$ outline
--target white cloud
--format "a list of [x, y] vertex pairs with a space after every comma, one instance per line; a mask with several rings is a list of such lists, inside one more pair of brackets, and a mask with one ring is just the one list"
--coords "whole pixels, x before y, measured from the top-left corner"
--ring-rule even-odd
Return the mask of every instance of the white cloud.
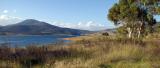
[[23, 20], [23, 19], [18, 17], [5, 15], [0, 15], [0, 25], [5, 25], [14, 24]]
[[3, 10], [3, 13], [8, 13], [10, 11], [6, 10]]
[[108, 29], [106, 28], [108, 27], [103, 24], [98, 23], [91, 21], [87, 21], [89, 22], [85, 22], [71, 23], [57, 22], [53, 22], [52, 24], [57, 26], [69, 28], [80, 29], [85, 30], [89, 30], [94, 31]]

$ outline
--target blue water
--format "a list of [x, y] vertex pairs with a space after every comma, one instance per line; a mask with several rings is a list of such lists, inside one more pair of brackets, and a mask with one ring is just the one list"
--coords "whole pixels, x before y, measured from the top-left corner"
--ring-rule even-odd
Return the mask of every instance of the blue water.
[[14, 46], [22, 47], [32, 45], [44, 45], [53, 44], [60, 41], [66, 41], [68, 40], [63, 40], [63, 38], [74, 37], [70, 35], [26, 35], [24, 36], [0, 36], [0, 45], [7, 45], [15, 47]]

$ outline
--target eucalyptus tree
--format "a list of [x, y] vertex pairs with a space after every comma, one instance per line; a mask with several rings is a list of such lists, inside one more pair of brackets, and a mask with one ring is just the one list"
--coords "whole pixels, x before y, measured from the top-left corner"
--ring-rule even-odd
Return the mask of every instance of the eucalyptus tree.
[[122, 25], [127, 31], [129, 39], [130, 38], [134, 37], [138, 37], [138, 38], [144, 33], [145, 33], [147, 27], [151, 27], [150, 28], [155, 24], [156, 24], [156, 20], [155, 20], [153, 15], [159, 13], [159, 9], [158, 9], [155, 11], [154, 12], [155, 7], [157, 8], [159, 7], [158, 3], [159, 5], [159, 0], [147, 1], [149, 0], [119, 0], [119, 2], [115, 4], [114, 4], [112, 8], [110, 8], [108, 16], [109, 20], [113, 21], [115, 25]]
[[138, 1], [134, 0], [138, 3], [139, 3], [139, 5], [146, 9], [149, 13], [154, 14], [154, 15], [159, 14], [160, 10], [160, 0], [136, 0]]

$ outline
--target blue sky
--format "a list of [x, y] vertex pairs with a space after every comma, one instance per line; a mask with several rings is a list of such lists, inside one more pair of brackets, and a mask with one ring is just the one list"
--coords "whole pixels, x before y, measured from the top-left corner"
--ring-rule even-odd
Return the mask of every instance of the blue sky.
[[51, 24], [63, 27], [74, 28], [79, 29], [96, 30], [100, 30], [108, 28], [113, 28], [114, 26], [111, 22], [107, 20], [107, 16], [108, 10], [112, 5], [118, 1], [119, 0], [0, 0], [0, 25], [5, 25], [12, 24], [16, 23], [25, 19], [35, 19], [43, 21], [48, 22]]
[[[113, 24], [108, 21], [107, 18], [107, 13], [108, 9], [118, 0], [1, 0], [0, 3], [0, 12], [1, 18], [6, 18], [6, 20], [0, 21], [0, 25], [4, 25], [13, 24], [16, 22], [21, 21], [18, 19], [35, 19], [48, 22], [54, 25], [65, 27], [75, 28], [82, 29], [95, 30], [99, 30], [107, 28], [112, 28], [113, 26]], [[12, 21], [7, 21], [11, 19], [12, 19]], [[13, 19], [12, 18], [13, 16]]]

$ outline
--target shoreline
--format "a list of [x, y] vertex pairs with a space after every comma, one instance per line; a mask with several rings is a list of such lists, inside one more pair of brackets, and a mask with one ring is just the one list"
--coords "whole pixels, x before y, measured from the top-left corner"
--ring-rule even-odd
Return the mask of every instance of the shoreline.
[[76, 37], [75, 37], [63, 38], [63, 40], [75, 41], [77, 41], [81, 40], [80, 36]]
[[79, 36], [73, 37], [63, 38], [63, 40], [75, 41], [79, 41], [85, 39], [92, 39], [93, 37], [93, 35], [86, 35], [84, 36]]

